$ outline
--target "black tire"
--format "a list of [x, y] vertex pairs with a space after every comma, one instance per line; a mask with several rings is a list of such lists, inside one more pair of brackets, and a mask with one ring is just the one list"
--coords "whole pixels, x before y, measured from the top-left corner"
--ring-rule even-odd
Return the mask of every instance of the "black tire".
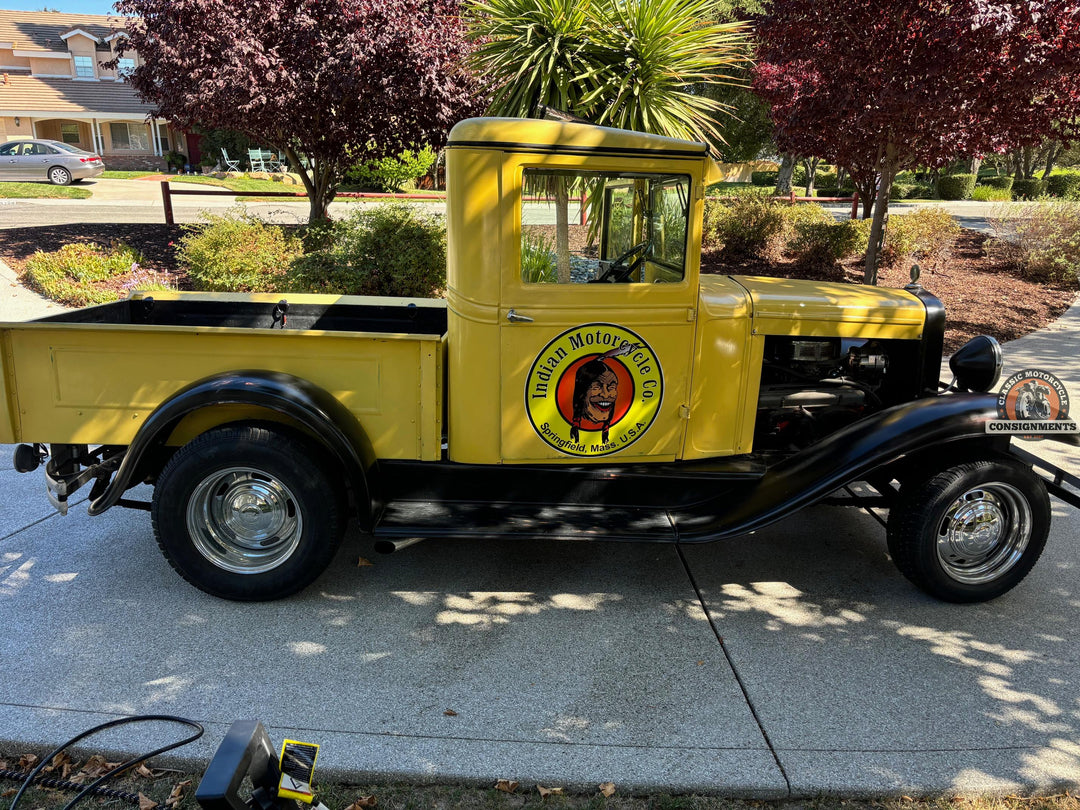
[[152, 506], [152, 522], [157, 543], [173, 568], [192, 585], [214, 596], [239, 601], [266, 601], [285, 597], [304, 589], [324, 571], [339, 547], [346, 518], [343, 495], [324, 452], [312, 442], [283, 429], [246, 425], [220, 427], [201, 435], [175, 453], [156, 480]]
[[60, 166], [55, 166], [48, 169], [47, 176], [50, 182], [55, 185], [65, 186], [71, 184], [72, 178], [70, 171]]
[[890, 513], [887, 529], [888, 548], [893, 560], [903, 575], [926, 593], [945, 601], [961, 603], [980, 602], [996, 598], [1019, 584], [1035, 565], [1045, 547], [1050, 523], [1050, 502], [1044, 483], [1027, 466], [1005, 459], [976, 461], [948, 468], [928, 478], [906, 481]]

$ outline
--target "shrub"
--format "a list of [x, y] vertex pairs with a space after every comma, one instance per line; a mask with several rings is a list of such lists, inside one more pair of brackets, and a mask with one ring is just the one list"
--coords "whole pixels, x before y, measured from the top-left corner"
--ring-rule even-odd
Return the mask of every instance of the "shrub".
[[1033, 200], [1046, 195], [1047, 191], [1047, 181], [1040, 178], [1015, 180], [1012, 189], [1012, 198], [1015, 200]]
[[230, 292], [265, 292], [281, 290], [291, 261], [301, 254], [301, 241], [279, 226], [266, 224], [246, 214], [233, 215], [204, 214], [205, 224], [185, 226], [186, 233], [180, 241], [176, 257], [186, 269], [197, 289]]
[[1002, 176], [997, 176], [991, 175], [989, 176], [984, 176], [979, 179], [979, 184], [984, 186], [1011, 191], [1013, 187], [1014, 178], [1008, 175]]
[[745, 194], [731, 200], [713, 201], [706, 207], [704, 238], [706, 244], [721, 248], [726, 255], [763, 255], [783, 234], [786, 224], [784, 209], [787, 204], [772, 199], [770, 191], [759, 189], [755, 194]]
[[542, 234], [522, 233], [521, 257], [522, 280], [528, 283], [552, 283], [557, 281], [557, 267], [554, 243]]
[[793, 167], [792, 180], [792, 186], [796, 188], [800, 186], [805, 187], [807, 179], [807, 172], [804, 166], [801, 163]]
[[429, 214], [407, 204], [393, 203], [353, 212], [348, 218], [335, 223], [328, 247], [297, 258], [293, 263], [288, 284], [290, 290], [339, 294], [414, 297], [431, 297], [444, 290], [446, 281], [446, 227], [443, 215]]
[[905, 199], [934, 199], [934, 190], [932, 185], [927, 183], [916, 183], [911, 186]]
[[996, 258], [1012, 264], [1024, 277], [1038, 281], [1055, 281], [1075, 284], [1080, 276], [1080, 202], [1057, 200], [1042, 200], [1030, 205], [1002, 204], [988, 218], [1000, 238], [988, 241], [988, 252]]
[[815, 186], [815, 196], [820, 197], [832, 197], [845, 196], [841, 193], [840, 189], [834, 186]]
[[977, 185], [973, 191], [971, 199], [978, 201], [1010, 201], [1012, 197], [1010, 190], [998, 187], [993, 187], [985, 185]]
[[1071, 200], [1080, 200], [1080, 172], [1064, 172], [1051, 175], [1047, 180], [1047, 193], [1051, 196]]
[[778, 176], [778, 171], [756, 171], [751, 173], [751, 185], [761, 187], [775, 187]]
[[394, 192], [409, 188], [415, 188], [416, 180], [426, 174], [436, 160], [436, 154], [429, 145], [418, 151], [404, 150], [395, 156], [389, 156], [376, 160], [368, 160], [357, 164], [346, 172], [346, 183], [375, 189], [379, 191]]
[[909, 199], [916, 188], [915, 184], [910, 184], [894, 182], [890, 188], [890, 200], [900, 200]]
[[837, 187], [837, 173], [828, 171], [819, 171], [815, 178], [815, 187], [833, 188]]
[[138, 252], [122, 243], [114, 243], [107, 248], [94, 244], [70, 243], [51, 253], [38, 251], [27, 261], [26, 275], [32, 285], [49, 299], [71, 306], [83, 306], [118, 300], [124, 296], [115, 286], [106, 286], [106, 283], [136, 272], [142, 259]]
[[928, 265], [938, 264], [947, 256], [953, 240], [960, 233], [960, 227], [949, 213], [940, 208], [921, 208], [909, 214], [890, 216], [881, 256], [882, 265], [897, 266], [911, 259], [917, 259]]
[[795, 225], [793, 238], [788, 242], [787, 251], [799, 264], [817, 267], [833, 267], [838, 262], [851, 257], [864, 250], [866, 246], [866, 237], [857, 221], [846, 220], [837, 222], [801, 222]]
[[977, 179], [974, 174], [956, 174], [941, 177], [938, 182], [938, 192], [941, 199], [946, 200], [966, 200], [971, 198]]

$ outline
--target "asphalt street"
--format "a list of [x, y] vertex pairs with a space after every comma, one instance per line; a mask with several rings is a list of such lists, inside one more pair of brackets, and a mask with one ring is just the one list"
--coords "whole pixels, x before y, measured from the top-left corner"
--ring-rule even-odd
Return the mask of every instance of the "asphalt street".
[[[1080, 786], [1080, 513], [1054, 501], [1051, 538], [1040, 563], [1019, 588], [988, 604], [961, 606], [937, 602], [908, 585], [888, 560], [882, 527], [866, 512], [819, 506], [751, 536], [704, 546], [546, 542], [427, 542], [385, 558], [376, 554], [369, 539], [351, 531], [334, 565], [309, 589], [280, 603], [236, 604], [208, 597], [179, 579], [155, 547], [147, 513], [115, 509], [93, 519], [77, 504], [66, 517], [50, 511], [41, 474], [16, 474], [8, 447], [0, 448], [0, 714], [0, 745], [9, 750], [51, 745], [103, 720], [147, 712], [185, 715], [207, 724], [207, 736], [180, 755], [205, 763], [234, 719], [261, 719], [278, 745], [284, 737], [321, 743], [321, 772], [363, 780], [384, 778], [491, 783], [498, 778], [589, 789], [610, 780], [621, 790], [695, 791], [756, 798], [947, 792], [1015, 792]], [[1008, 368], [1044, 367], [1080, 392], [1080, 306], [1074, 306], [1057, 324], [1005, 346]], [[146, 751], [176, 732], [153, 727], [102, 741], [111, 750]], [[0, 302], [0, 320], [43, 313], [45, 305], [14, 290]], [[1080, 452], [1057, 453], [1045, 442], [1034, 447], [1060, 464], [1080, 470]]]
[[[94, 197], [83, 200], [32, 199], [28, 200], [0, 199], [0, 228], [90, 223], [164, 223], [164, 215], [159, 182], [152, 181], [96, 179], [80, 186], [92, 190]], [[966, 201], [953, 203], [895, 202], [890, 204], [891, 213], [902, 213], [923, 205], [934, 205], [946, 208], [963, 227], [986, 231], [991, 230], [987, 218], [995, 204]], [[308, 208], [307, 202], [275, 202], [263, 203], [247, 202], [242, 204], [248, 212], [266, 221], [281, 224], [294, 224], [307, 222]], [[236, 205], [234, 197], [172, 197], [175, 220], [182, 223], [198, 222], [205, 211], [222, 211]], [[331, 216], [341, 216], [356, 207], [375, 204], [356, 200], [331, 203]], [[828, 204], [826, 208], [839, 219], [850, 216], [850, 205]], [[554, 220], [553, 212], [546, 219], [542, 217], [534, 222]], [[295, 187], [283, 187], [286, 192]], [[442, 204], [430, 204], [441, 209]]]

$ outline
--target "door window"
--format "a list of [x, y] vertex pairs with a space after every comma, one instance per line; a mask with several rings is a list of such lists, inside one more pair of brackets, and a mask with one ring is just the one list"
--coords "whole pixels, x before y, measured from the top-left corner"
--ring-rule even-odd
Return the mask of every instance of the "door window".
[[577, 284], [605, 282], [626, 283], [680, 282], [685, 276], [686, 244], [688, 229], [690, 180], [689, 176], [628, 172], [595, 172], [535, 169], [524, 170], [521, 215], [521, 279], [528, 284], [564, 283]]

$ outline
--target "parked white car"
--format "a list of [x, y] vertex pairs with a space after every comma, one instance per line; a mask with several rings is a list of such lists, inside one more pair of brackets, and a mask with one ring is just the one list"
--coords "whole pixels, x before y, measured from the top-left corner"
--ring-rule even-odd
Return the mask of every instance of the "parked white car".
[[46, 180], [57, 185], [67, 185], [72, 182], [100, 176], [106, 169], [100, 156], [58, 141], [37, 139], [8, 142], [0, 146], [0, 181], [39, 181]]

